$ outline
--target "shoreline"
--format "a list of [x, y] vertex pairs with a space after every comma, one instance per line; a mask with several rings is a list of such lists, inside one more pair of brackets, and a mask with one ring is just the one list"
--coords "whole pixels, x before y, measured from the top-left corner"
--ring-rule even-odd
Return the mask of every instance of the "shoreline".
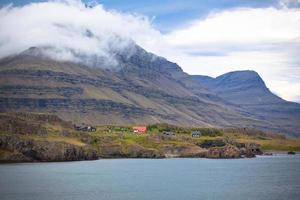
[[[268, 151], [261, 155], [257, 155], [254, 157], [250, 157], [230, 158], [219, 158], [199, 157], [167, 157], [157, 158], [137, 157], [117, 157], [105, 158], [101, 158], [90, 160], [74, 160], [54, 161], [16, 161], [18, 162], [12, 161], [0, 161], [0, 165], [13, 164], [18, 164], [41, 163], [64, 163], [81, 162], [90, 161], [109, 160], [130, 160], [128, 159], [135, 160], [158, 160], [177, 159], [200, 159], [219, 160], [230, 160], [249, 159], [253, 159], [261, 157], [267, 157], [286, 156], [291, 156], [291, 157], [299, 155], [300, 153], [299, 151], [295, 152], [297, 154], [291, 155], [287, 154], [287, 152], [281, 151]], [[265, 153], [272, 153], [272, 155], [265, 155]]]
[[[275, 155], [291, 155], [293, 154], [288, 154], [289, 151], [279, 151], [267, 150], [269, 151], [264, 151], [264, 154], [262, 155], [268, 156], [268, 155], [265, 154], [271, 153], [273, 155], [270, 155], [270, 156]], [[292, 151], [296, 153], [293, 155], [297, 155], [300, 154], [300, 151]]]

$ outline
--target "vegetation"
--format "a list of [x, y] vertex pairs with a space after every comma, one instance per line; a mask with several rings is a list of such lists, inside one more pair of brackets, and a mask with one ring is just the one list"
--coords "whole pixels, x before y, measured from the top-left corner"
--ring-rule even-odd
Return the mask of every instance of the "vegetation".
[[[266, 151], [300, 151], [300, 139], [289, 139], [282, 135], [268, 134], [258, 130], [248, 129], [227, 129], [205, 128], [193, 128], [181, 127], [173, 125], [167, 124], [155, 124], [147, 126], [147, 134], [139, 134], [133, 133], [132, 128], [128, 126], [98, 126], [96, 132], [90, 134], [93, 139], [93, 143], [96, 144], [104, 138], [108, 136], [117, 143], [125, 145], [135, 143], [148, 148], [156, 148], [162, 145], [167, 144], [181, 144], [192, 143], [197, 144], [207, 140], [226, 139], [233, 140], [237, 142], [244, 143], [255, 143], [261, 145], [262, 149]], [[158, 135], [162, 136], [164, 131], [168, 131], [176, 133], [176, 137], [166, 137], [162, 139], [156, 139]], [[191, 131], [199, 131], [203, 134], [201, 137], [193, 138], [191, 136]]]
[[300, 139], [289, 139], [279, 135], [273, 135], [269, 134], [268, 136], [264, 135], [265, 136], [259, 135], [254, 136], [252, 135], [238, 134], [226, 133], [227, 136], [231, 138], [236, 140], [237, 142], [246, 143], [255, 143], [261, 145], [262, 150], [267, 151], [300, 151]]
[[[241, 151], [235, 148], [249, 148], [249, 145], [255, 145], [264, 151], [300, 151], [300, 139], [290, 139], [283, 136], [266, 133], [251, 129], [221, 129], [202, 127], [196, 128], [182, 127], [166, 124], [154, 124], [147, 127], [147, 133], [134, 133], [131, 126], [123, 126], [109, 125], [97, 126], [96, 132], [78, 131], [74, 130], [73, 125], [51, 116], [30, 116], [10, 114], [0, 114], [0, 160], [6, 160], [11, 157], [17, 159], [24, 159], [23, 151], [27, 151], [26, 155], [36, 152], [35, 147], [44, 152], [42, 159], [49, 158], [48, 154], [54, 151], [50, 148], [59, 148], [50, 157], [54, 159], [58, 155], [67, 155], [71, 152], [85, 152], [85, 154], [80, 153], [70, 154], [76, 156], [68, 159], [83, 159], [77, 156], [85, 155], [84, 159], [89, 158], [95, 158], [94, 154], [101, 157], [163, 157], [170, 154], [185, 157], [197, 157], [222, 155], [227, 156], [221, 153], [229, 152], [228, 156], [239, 157]], [[194, 137], [190, 134], [194, 131], [202, 132], [200, 137]], [[175, 133], [175, 135], [164, 135], [166, 131]], [[216, 154], [208, 154], [216, 150]], [[22, 144], [31, 146], [28, 148]], [[90, 150], [95, 151], [92, 155]], [[32, 152], [29, 148], [33, 148]], [[60, 159], [65, 159], [61, 156]], [[45, 145], [50, 147], [44, 147]]]
[[221, 136], [223, 135], [223, 132], [221, 130], [214, 128], [193, 128], [181, 127], [173, 125], [167, 124], [155, 124], [147, 126], [148, 131], [154, 133], [161, 133], [165, 131], [168, 131], [173, 132], [177, 134], [191, 134], [192, 131], [200, 131], [203, 137], [204, 136], [208, 136], [212, 137]]

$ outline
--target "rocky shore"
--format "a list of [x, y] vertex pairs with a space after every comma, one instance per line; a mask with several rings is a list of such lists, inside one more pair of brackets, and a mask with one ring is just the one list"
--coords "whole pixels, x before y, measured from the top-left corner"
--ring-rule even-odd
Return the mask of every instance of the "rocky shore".
[[2, 135], [0, 138], [0, 148], [2, 151], [1, 162], [31, 162], [38, 161], [42, 162], [63, 161], [96, 160], [94, 159], [109, 158], [164, 158], [181, 157], [188, 158], [186, 157], [199, 158], [231, 158], [254, 157], [263, 153], [258, 146], [254, 144], [248, 145], [239, 143], [238, 146], [227, 143], [222, 144], [222, 146], [217, 146], [213, 144], [219, 144], [220, 140], [213, 141], [210, 146], [206, 146], [206, 148], [202, 148], [201, 145], [190, 144], [182, 145], [174, 145], [166, 144], [157, 149], [151, 148], [147, 148], [137, 144], [131, 144], [125, 147], [120, 144], [107, 143], [107, 144], [101, 146], [99, 150], [91, 145], [77, 146], [79, 145], [70, 144], [62, 142], [55, 142], [31, 140], [27, 140], [17, 136], [10, 136]]
[[262, 154], [261, 147], [253, 143], [245, 143], [237, 142], [228, 138], [216, 138], [212, 137], [208, 139], [194, 138], [184, 135], [183, 136], [167, 137], [161, 134], [157, 134], [137, 135], [125, 133], [121, 134], [96, 132], [98, 133], [87, 133], [74, 131], [71, 124], [51, 115], [47, 115], [41, 114], [37, 115], [20, 113], [16, 114], [0, 114], [0, 162], [41, 162], [64, 161], [94, 160], [104, 158], [167, 158], [178, 157], [209, 158], [233, 158], [254, 157]]
[[1, 149], [3, 149], [8, 152], [2, 161], [13, 162], [22, 162], [45, 161], [67, 161], [88, 160], [92, 160], [98, 158], [97, 152], [93, 149], [89, 147], [82, 147], [70, 144], [64, 143], [53, 142], [43, 141], [27, 140], [23, 140], [16, 136], [0, 136], [0, 145]]

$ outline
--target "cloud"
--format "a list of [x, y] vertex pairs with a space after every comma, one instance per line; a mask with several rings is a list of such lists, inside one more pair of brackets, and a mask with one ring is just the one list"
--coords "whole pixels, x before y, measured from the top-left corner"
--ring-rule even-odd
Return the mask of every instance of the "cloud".
[[[241, 8], [232, 10], [210, 14], [206, 19], [194, 21], [182, 29], [174, 31], [165, 36], [170, 43], [182, 49], [189, 49], [193, 48], [200, 49], [214, 49], [217, 51], [223, 50], [227, 52], [230, 51], [238, 51], [255, 47], [259, 47], [269, 45], [274, 45], [285, 42], [300, 41], [299, 35], [300, 25], [300, 13], [298, 9], [287, 9], [265, 8]], [[250, 45], [248, 47], [244, 45]]]
[[[54, 1], [39, 3], [33, 3], [20, 7], [15, 7], [9, 6], [0, 9], [0, 58], [21, 52], [33, 46], [55, 47], [55, 51], [51, 51], [51, 55], [58, 59], [64, 60], [86, 58], [90, 56], [97, 56], [107, 61], [113, 60], [111, 51], [121, 50], [130, 44], [133, 37], [136, 42], [148, 41], [150, 37], [154, 37], [159, 32], [152, 28], [151, 22], [147, 18], [143, 16], [127, 14], [114, 11], [108, 11], [98, 4], [92, 7], [85, 6], [81, 1], [69, 0], [63, 1]], [[115, 64], [113, 61], [109, 63]]]
[[289, 8], [298, 7], [299, 9], [300, 5], [300, 0], [279, 0], [279, 6], [286, 8]]
[[[170, 46], [180, 52], [174, 58], [171, 54], [168, 58], [177, 62], [183, 67], [186, 72], [193, 74], [203, 74], [212, 76], [216, 76], [229, 71], [236, 70], [251, 69], [257, 71], [264, 79], [268, 87], [285, 99], [299, 101], [296, 96], [300, 94], [300, 9], [294, 7], [282, 6], [278, 8], [273, 7], [265, 8], [239, 8], [216, 12], [209, 15], [204, 19], [194, 20], [184, 26], [183, 27], [163, 36]], [[291, 5], [292, 2], [285, 1], [285, 5]], [[294, 6], [296, 1], [292, 1]], [[294, 88], [290, 90], [284, 88]]]

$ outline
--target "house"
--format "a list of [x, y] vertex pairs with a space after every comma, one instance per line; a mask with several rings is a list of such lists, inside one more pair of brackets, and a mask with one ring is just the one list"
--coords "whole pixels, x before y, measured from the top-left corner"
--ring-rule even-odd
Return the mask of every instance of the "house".
[[164, 131], [163, 134], [165, 136], [175, 136], [175, 133], [170, 131]]
[[203, 134], [199, 131], [192, 131], [192, 132], [191, 136], [194, 137], [199, 137]]
[[96, 128], [91, 126], [87, 126], [87, 131], [90, 132], [95, 132], [96, 130]]
[[146, 133], [147, 131], [147, 127], [145, 126], [136, 126], [138, 127], [133, 127], [133, 132], [136, 133]]
[[95, 132], [96, 130], [96, 128], [92, 126], [89, 126], [84, 124], [77, 126], [79, 125], [74, 124], [74, 128], [76, 131], [91, 132]]

